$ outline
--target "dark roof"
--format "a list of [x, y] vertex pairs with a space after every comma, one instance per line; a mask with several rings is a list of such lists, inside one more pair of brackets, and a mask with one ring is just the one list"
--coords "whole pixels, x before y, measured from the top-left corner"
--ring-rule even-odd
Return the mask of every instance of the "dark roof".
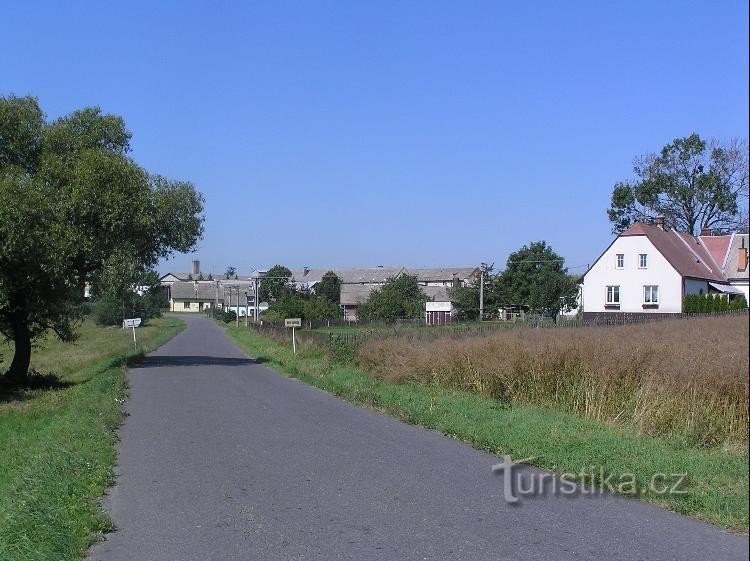
[[671, 230], [664, 230], [655, 225], [636, 223], [623, 233], [621, 237], [636, 236], [646, 236], [655, 247], [681, 276], [686, 277], [726, 282], [726, 278], [721, 270], [721, 265], [717, 264], [701, 238]]
[[218, 288], [218, 297], [220, 301], [223, 297], [223, 286], [212, 283], [174, 282], [171, 286], [171, 296], [173, 299], [196, 300], [215, 300], [217, 296], [217, 286]]
[[427, 297], [429, 301], [436, 302], [452, 302], [448, 292], [448, 287], [438, 286], [420, 286], [421, 290]]
[[423, 282], [448, 281], [452, 281], [455, 275], [458, 279], [463, 281], [468, 279], [479, 272], [479, 267], [446, 267], [442, 268], [416, 268], [406, 269], [404, 273], [409, 275], [416, 276], [419, 281]]
[[372, 267], [368, 268], [330, 268], [326, 269], [322, 268], [296, 269], [292, 271], [292, 278], [295, 283], [306, 283], [309, 287], [320, 281], [327, 271], [333, 271], [341, 280], [343, 284], [383, 283], [389, 278], [398, 276], [403, 271], [403, 267]]
[[340, 296], [340, 305], [357, 305], [366, 302], [369, 298], [372, 291], [379, 287], [371, 285], [351, 284], [342, 284]]

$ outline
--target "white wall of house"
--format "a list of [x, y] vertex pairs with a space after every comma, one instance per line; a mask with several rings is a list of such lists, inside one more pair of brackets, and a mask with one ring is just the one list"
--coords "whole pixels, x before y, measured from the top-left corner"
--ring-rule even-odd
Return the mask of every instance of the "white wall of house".
[[[626, 236], [617, 238], [605, 253], [585, 275], [583, 290], [583, 312], [608, 312], [677, 313], [682, 311], [682, 277], [657, 250], [646, 236]], [[646, 285], [658, 286], [659, 297], [658, 308], [644, 308], [644, 289]], [[619, 286], [620, 309], [607, 307], [607, 286]], [[647, 255], [646, 268], [639, 267], [639, 254]], [[618, 268], [617, 254], [622, 254], [624, 259], [622, 268]]]
[[215, 301], [196, 301], [194, 300], [190, 301], [179, 299], [172, 299], [170, 308], [173, 312], [201, 312], [207, 309], [215, 306]]
[[440, 301], [436, 302], [428, 301], [424, 304], [427, 312], [436, 311], [440, 311], [453, 312], [453, 306], [451, 302], [446, 302]]

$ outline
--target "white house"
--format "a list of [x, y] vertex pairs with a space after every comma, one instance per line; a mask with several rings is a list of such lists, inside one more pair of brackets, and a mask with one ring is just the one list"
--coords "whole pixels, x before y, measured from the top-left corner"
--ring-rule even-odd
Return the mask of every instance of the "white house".
[[732, 236], [690, 235], [666, 229], [659, 219], [656, 224], [636, 223], [614, 240], [584, 275], [581, 303], [585, 320], [599, 314], [614, 313], [664, 314], [681, 312], [684, 297], [689, 294], [720, 293], [728, 294], [730, 298], [744, 293], [747, 298], [747, 234], [736, 234]]

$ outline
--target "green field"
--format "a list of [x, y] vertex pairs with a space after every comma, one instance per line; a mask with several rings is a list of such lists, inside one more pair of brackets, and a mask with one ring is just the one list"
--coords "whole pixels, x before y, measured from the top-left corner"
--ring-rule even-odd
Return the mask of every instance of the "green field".
[[[246, 329], [227, 326], [228, 333], [245, 351], [294, 377], [355, 403], [370, 407], [468, 442], [477, 448], [496, 454], [508, 454], [515, 459], [532, 458], [527, 463], [558, 473], [578, 473], [588, 466], [600, 467], [604, 476], [632, 474], [640, 490], [639, 497], [673, 511], [693, 516], [741, 533], [748, 532], [748, 454], [729, 453], [719, 448], [700, 448], [688, 446], [684, 439], [642, 436], [618, 426], [543, 407], [505, 405], [494, 399], [468, 392], [408, 382], [395, 383], [379, 379], [356, 367], [335, 362], [321, 348], [307, 347], [294, 357], [288, 344], [268, 339]], [[651, 492], [649, 486], [652, 476], [659, 473], [668, 474], [688, 473], [680, 494], [663, 495]]]
[[[40, 372], [57, 374], [60, 387], [27, 391], [0, 399], [0, 561], [71, 560], [81, 559], [89, 545], [111, 527], [111, 522], [100, 506], [100, 498], [112, 481], [115, 456], [116, 431], [123, 418], [121, 406], [127, 395], [123, 365], [162, 344], [179, 332], [184, 326], [183, 321], [172, 318], [150, 320], [149, 325], [138, 329], [139, 349], [134, 351], [131, 332], [111, 327], [99, 327], [88, 321], [81, 326], [79, 340], [73, 344], [64, 344], [50, 338], [34, 348], [31, 367]], [[12, 357], [12, 348], [4, 344], [1, 351], [0, 372], [6, 369]]]

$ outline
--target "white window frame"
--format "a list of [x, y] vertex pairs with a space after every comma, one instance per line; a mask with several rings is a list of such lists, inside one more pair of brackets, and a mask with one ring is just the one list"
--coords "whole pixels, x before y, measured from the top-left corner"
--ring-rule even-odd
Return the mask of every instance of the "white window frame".
[[650, 305], [659, 305], [659, 285], [644, 285], [643, 298], [643, 303]]
[[616, 254], [616, 269], [624, 269], [624, 254]]
[[[605, 305], [620, 305], [621, 301], [621, 294], [620, 285], [607, 285], [605, 295]], [[616, 300], [614, 299], [616, 294]]]
[[647, 269], [648, 263], [648, 254], [639, 254], [639, 264], [638, 268], [641, 269]]

